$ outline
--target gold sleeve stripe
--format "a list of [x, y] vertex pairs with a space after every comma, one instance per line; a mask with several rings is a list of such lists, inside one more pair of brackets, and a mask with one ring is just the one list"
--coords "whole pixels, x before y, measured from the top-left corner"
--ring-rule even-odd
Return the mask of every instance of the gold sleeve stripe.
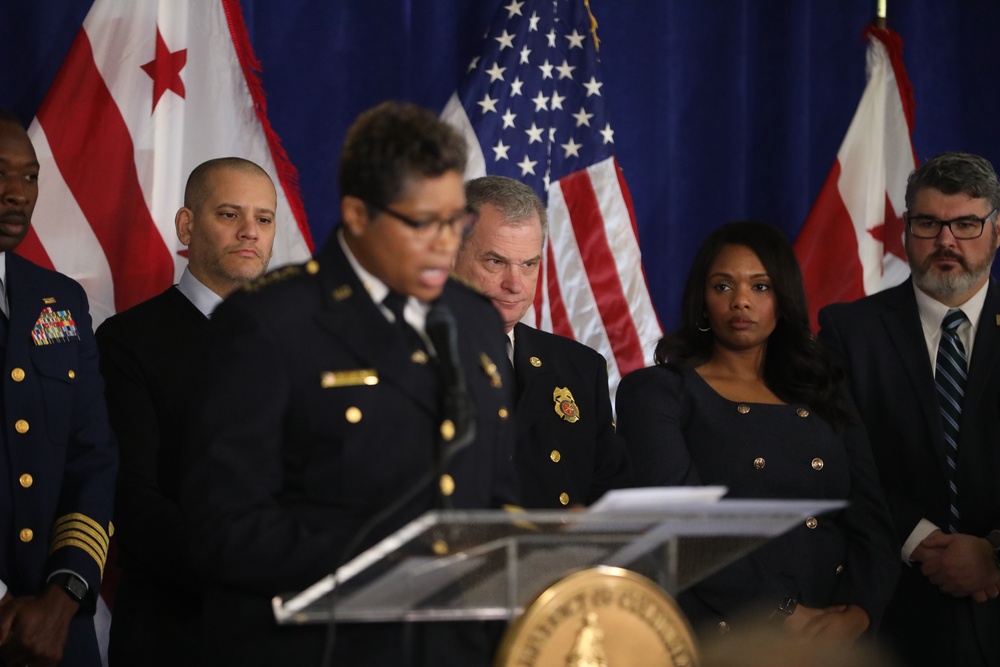
[[53, 531], [56, 536], [66, 530], [79, 530], [93, 536], [103, 547], [106, 551], [109, 541], [108, 534], [101, 525], [92, 519], [80, 513], [71, 513], [58, 518], [54, 524]]
[[87, 542], [96, 553], [102, 554], [103, 559], [107, 557], [108, 550], [107, 545], [103, 543], [97, 538], [86, 531], [69, 529], [64, 529], [52, 535], [52, 542], [54, 543], [64, 539], [74, 539]]
[[78, 547], [84, 551], [93, 558], [98, 565], [102, 576], [105, 565], [105, 559], [93, 549], [92, 545], [84, 541], [76, 539], [71, 537], [67, 537], [59, 540], [53, 543], [49, 553], [53, 553], [58, 550], [65, 547]]

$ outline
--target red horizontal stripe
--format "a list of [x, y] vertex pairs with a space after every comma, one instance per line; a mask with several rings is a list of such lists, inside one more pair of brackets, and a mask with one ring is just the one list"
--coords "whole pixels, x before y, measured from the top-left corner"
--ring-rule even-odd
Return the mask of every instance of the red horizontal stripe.
[[569, 338], [575, 338], [574, 333], [561, 293], [552, 246], [549, 242], [546, 246], [547, 252], [546, 262], [547, 266], [547, 286], [549, 298], [549, 307], [552, 324], [552, 332]]
[[155, 295], [172, 285], [174, 269], [172, 257], [149, 212], [139, 183], [134, 161], [134, 148], [128, 128], [95, 63], [92, 48], [86, 32], [81, 29], [38, 114], [38, 119], [47, 136], [56, 163], [66, 183], [93, 230], [105, 254], [113, 278], [115, 309], [121, 311]]
[[644, 365], [642, 348], [621, 283], [614, 258], [604, 230], [604, 222], [596, 195], [587, 170], [579, 170], [560, 180], [560, 186], [563, 192], [584, 266], [586, 270], [593, 294], [619, 369], [634, 369]]

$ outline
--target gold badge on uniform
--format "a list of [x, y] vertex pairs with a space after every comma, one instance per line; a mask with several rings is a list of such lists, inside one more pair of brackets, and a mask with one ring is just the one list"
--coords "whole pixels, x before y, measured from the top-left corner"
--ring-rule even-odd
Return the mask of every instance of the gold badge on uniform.
[[337, 387], [366, 385], [373, 386], [378, 384], [378, 375], [376, 369], [371, 368], [369, 369], [357, 369], [337, 371], [328, 371], [321, 373], [320, 380], [321, 387], [325, 389]]
[[490, 378], [491, 386], [498, 389], [502, 387], [502, 381], [496, 365], [486, 353], [480, 353], [480, 365], [486, 375]]
[[556, 387], [553, 392], [554, 408], [555, 412], [564, 420], [570, 423], [576, 423], [579, 419], [579, 410], [572, 394], [568, 388], [560, 388]]

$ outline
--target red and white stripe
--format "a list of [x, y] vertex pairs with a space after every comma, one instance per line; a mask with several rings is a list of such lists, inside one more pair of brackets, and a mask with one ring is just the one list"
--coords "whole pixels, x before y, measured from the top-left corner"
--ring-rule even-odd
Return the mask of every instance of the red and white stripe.
[[[258, 163], [274, 178], [278, 192], [277, 230], [271, 267], [307, 259], [311, 243], [294, 171], [271, 128], [238, 1], [96, 0], [29, 131], [41, 164], [39, 200], [33, 217], [32, 232], [19, 249], [20, 254], [78, 279], [88, 292], [96, 325], [111, 314], [156, 295], [178, 279], [186, 263], [174, 230], [174, 214], [181, 204], [186, 176], [201, 162], [215, 157], [240, 156]], [[168, 88], [154, 104], [154, 81], [142, 66], [157, 59], [157, 36], [170, 53], [186, 52], [177, 90]]]
[[902, 63], [902, 41], [893, 31], [869, 27], [865, 32], [869, 42], [867, 57], [868, 82], [831, 171], [795, 244], [795, 250], [802, 268], [811, 320], [815, 329], [817, 312], [827, 304], [853, 300], [903, 282], [909, 274], [902, 243], [904, 200], [907, 177], [918, 163], [911, 142], [914, 108], [911, 86]]

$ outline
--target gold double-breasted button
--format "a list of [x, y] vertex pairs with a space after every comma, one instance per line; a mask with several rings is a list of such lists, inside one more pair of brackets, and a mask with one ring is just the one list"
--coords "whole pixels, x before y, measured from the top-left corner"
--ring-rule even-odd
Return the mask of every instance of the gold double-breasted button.
[[20, 540], [25, 543], [31, 542], [34, 536], [32, 528], [25, 528], [20, 531], [19, 536]]
[[25, 372], [22, 368], [14, 368], [11, 372], [12, 379], [16, 382], [20, 382], [24, 380], [25, 376]]
[[67, 373], [69, 379], [75, 379], [76, 375], [74, 370], [70, 369]]
[[750, 411], [750, 406], [744, 403], [742, 403], [737, 406], [737, 411], [741, 414], [748, 414]]
[[753, 464], [756, 470], [760, 470], [764, 468], [766, 463], [765, 459], [763, 457], [759, 457], [754, 459]]
[[456, 432], [456, 428], [454, 422], [448, 418], [442, 421], [440, 428], [440, 433], [442, 438], [445, 442], [449, 442], [453, 440]]
[[561, 459], [561, 453], [557, 450], [552, 450], [550, 453], [550, 458], [553, 462], [558, 463]]
[[844, 571], [845, 567], [841, 564], [836, 567], [835, 572], [836, 575], [841, 575]]
[[439, 556], [446, 556], [449, 552], [449, 547], [447, 542], [443, 540], [436, 540], [432, 545], [432, 549], [435, 554]]
[[559, 495], [559, 500], [560, 504], [564, 505], [564, 506], [569, 504], [570, 498], [568, 494], [564, 492]]
[[817, 457], [812, 460], [811, 465], [814, 470], [818, 471], [822, 470], [824, 466], [824, 462], [822, 458]]
[[19, 481], [20, 485], [24, 488], [28, 488], [32, 486], [33, 482], [33, 477], [29, 474], [25, 473], [19, 477]]
[[717, 626], [720, 633], [724, 634], [729, 632], [730, 628], [729, 624], [725, 621], [720, 621]]
[[796, 414], [800, 417], [804, 418], [809, 416], [809, 410], [801, 407], [796, 410]]
[[439, 483], [441, 492], [444, 496], [450, 496], [454, 493], [455, 487], [455, 482], [452, 476], [448, 474], [445, 474], [440, 477]]
[[345, 419], [350, 423], [355, 424], [360, 422], [362, 418], [362, 411], [358, 408], [354, 406], [350, 406], [345, 412]]
[[810, 529], [814, 529], [817, 528], [818, 524], [817, 518], [813, 517], [809, 517], [806, 521], [805, 526]]
[[15, 429], [19, 434], [23, 434], [27, 433], [29, 429], [29, 425], [27, 421], [22, 419], [20, 419], [15, 422]]
[[509, 416], [509, 412], [505, 407], [501, 407], [498, 411], [498, 415], [501, 419], [506, 420]]

